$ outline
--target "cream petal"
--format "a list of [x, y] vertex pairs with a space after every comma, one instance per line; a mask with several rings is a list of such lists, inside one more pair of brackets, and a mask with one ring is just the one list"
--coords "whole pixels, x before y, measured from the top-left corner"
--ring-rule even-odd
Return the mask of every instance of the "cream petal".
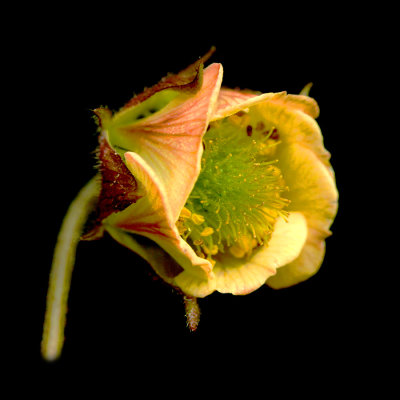
[[280, 104], [285, 107], [301, 111], [306, 114], [315, 119], [319, 116], [319, 111], [320, 113], [319, 107], [316, 101], [312, 98], [308, 96], [304, 95], [299, 95], [287, 94], [289, 95], [279, 98], [273, 100], [275, 103]]
[[138, 185], [138, 191], [144, 195], [135, 203], [118, 213], [113, 214], [105, 219], [105, 223], [129, 232], [147, 237], [155, 242], [168, 253], [172, 256], [181, 267], [200, 279], [207, 279], [212, 276], [212, 267], [209, 261], [197, 256], [193, 250], [180, 236], [175, 224], [164, 185], [163, 181], [140, 155], [129, 151], [125, 156], [127, 166], [135, 177]]
[[286, 221], [281, 217], [278, 218], [275, 224], [274, 230], [267, 245], [261, 247], [253, 252], [250, 258], [236, 258], [228, 254], [223, 254], [218, 258], [213, 270], [216, 278], [216, 290], [222, 293], [231, 293], [237, 295], [242, 295], [247, 294], [257, 289], [265, 283], [267, 279], [275, 274], [277, 269], [295, 259], [301, 252], [307, 236], [307, 225], [304, 216], [300, 213], [292, 212], [289, 216]]
[[289, 95], [284, 92], [260, 94], [248, 93], [230, 89], [221, 89], [219, 94], [217, 106], [216, 110], [212, 118], [212, 121], [226, 117], [239, 111], [248, 109], [253, 113], [257, 113], [272, 125], [278, 128], [281, 140], [288, 142], [301, 142], [315, 151], [330, 173], [333, 174], [331, 166], [329, 162], [330, 157], [330, 153], [324, 148], [322, 135], [319, 127], [315, 119], [319, 114], [319, 108], [317, 102], [310, 97], [303, 95]]
[[264, 119], [277, 128], [279, 134], [279, 138], [283, 144], [300, 143], [314, 152], [325, 166], [329, 173], [333, 176], [333, 171], [329, 161], [330, 157], [330, 153], [324, 147], [322, 134], [318, 124], [313, 117], [303, 111], [302, 107], [296, 108], [285, 105], [285, 101], [294, 104], [293, 95], [289, 100], [284, 98], [275, 98], [257, 105], [256, 104], [254, 112], [258, 112]]
[[160, 111], [149, 117], [145, 118], [127, 126], [117, 127], [118, 133], [117, 137], [123, 142], [125, 148], [140, 155], [151, 167], [163, 184], [172, 218], [176, 221], [199, 175], [201, 158], [203, 149], [202, 144], [202, 139], [215, 106], [222, 79], [222, 66], [218, 64], [212, 64], [204, 70], [201, 89], [195, 94], [182, 92]]
[[305, 215], [307, 219], [320, 223], [324, 231], [328, 230], [336, 214], [338, 206], [338, 194], [335, 179], [324, 166], [316, 154], [310, 149], [299, 143], [292, 143], [287, 145], [283, 145], [278, 149], [277, 158], [279, 161], [277, 165], [282, 172], [285, 182], [290, 189], [282, 195], [291, 201], [288, 211], [299, 211]]
[[322, 234], [317, 230], [312, 228], [308, 230], [308, 234], [306, 242], [299, 256], [292, 262], [279, 269], [276, 275], [268, 279], [266, 283], [270, 288], [279, 289], [289, 287], [306, 280], [317, 273], [323, 261], [325, 253], [325, 240], [326, 236]]
[[307, 220], [308, 232], [306, 243], [299, 257], [281, 268], [275, 276], [268, 279], [267, 284], [274, 288], [280, 288], [290, 286], [305, 280], [317, 272], [323, 260], [325, 251], [325, 240], [330, 234], [329, 228], [335, 218], [338, 206], [338, 194], [334, 178], [313, 151], [299, 143], [291, 143], [279, 148], [278, 158], [280, 167], [290, 191], [283, 195], [291, 201], [289, 212], [297, 211], [302, 213]]
[[215, 291], [216, 283], [214, 274], [207, 279], [202, 279], [197, 276], [193, 274], [189, 271], [185, 270], [174, 278], [174, 285], [178, 286], [184, 293], [190, 296], [201, 298], [205, 297]]

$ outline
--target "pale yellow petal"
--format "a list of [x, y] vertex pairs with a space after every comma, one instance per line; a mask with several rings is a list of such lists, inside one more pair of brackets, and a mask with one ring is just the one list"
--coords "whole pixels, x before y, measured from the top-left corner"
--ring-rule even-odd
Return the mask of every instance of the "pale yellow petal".
[[333, 172], [329, 163], [330, 153], [324, 148], [322, 135], [319, 127], [315, 119], [319, 114], [319, 107], [316, 101], [310, 97], [303, 95], [292, 95], [285, 92], [269, 93], [258, 95], [253, 93], [249, 93], [228, 89], [221, 89], [220, 91], [216, 110], [212, 118], [212, 121], [226, 117], [243, 110], [252, 114], [252, 118], [256, 120], [258, 115], [260, 120], [266, 121], [269, 125], [277, 128], [279, 139], [287, 143], [296, 142], [300, 142], [315, 151], [330, 173], [334, 173]]
[[205, 297], [215, 291], [216, 283], [215, 279], [214, 274], [207, 279], [202, 279], [197, 276], [193, 274], [189, 271], [185, 270], [174, 278], [174, 285], [180, 288], [185, 294], [196, 297], [201, 298]]
[[330, 154], [324, 147], [322, 134], [320, 128], [315, 119], [303, 110], [302, 107], [297, 108], [288, 106], [284, 102], [293, 104], [295, 98], [299, 99], [302, 96], [291, 96], [289, 99], [284, 97], [270, 99], [270, 100], [256, 105], [252, 111], [259, 114], [264, 119], [277, 128], [279, 139], [283, 144], [300, 143], [314, 152], [325, 166], [329, 173], [333, 176], [333, 172], [329, 162]]
[[289, 211], [297, 211], [302, 213], [307, 221], [308, 233], [305, 245], [298, 257], [279, 270], [275, 276], [268, 279], [267, 284], [274, 288], [280, 288], [290, 286], [305, 280], [317, 272], [323, 260], [325, 252], [325, 240], [330, 234], [329, 229], [337, 212], [338, 202], [338, 194], [334, 178], [312, 150], [297, 143], [292, 143], [279, 149], [279, 166], [283, 172], [285, 181], [290, 189], [284, 196], [291, 200]]
[[306, 221], [302, 214], [294, 212], [290, 214], [286, 222], [282, 217], [278, 218], [275, 224], [274, 231], [267, 245], [261, 247], [253, 252], [249, 258], [243, 258], [239, 259], [227, 253], [215, 257], [217, 261], [213, 270], [216, 280], [216, 290], [222, 293], [231, 293], [237, 295], [242, 295], [247, 294], [257, 289], [265, 283], [267, 279], [275, 274], [277, 269], [293, 260], [299, 255], [307, 237], [307, 228]]
[[323, 261], [325, 253], [325, 240], [326, 236], [316, 229], [309, 228], [306, 242], [299, 256], [293, 261], [278, 270], [276, 275], [267, 280], [266, 284], [272, 288], [279, 289], [289, 287], [304, 281], [308, 279], [312, 276], [317, 273]]
[[315, 153], [309, 148], [305, 147], [299, 143], [293, 143], [286, 145], [281, 145], [278, 150], [277, 157], [279, 161], [277, 165], [282, 172], [285, 182], [290, 189], [282, 195], [291, 201], [288, 211], [299, 211], [305, 215], [309, 222], [318, 222], [324, 231], [328, 230], [336, 214], [338, 206], [338, 193], [334, 176], [328, 171]]
[[314, 119], [318, 117], [320, 112], [319, 107], [316, 101], [312, 98], [306, 95], [301, 95], [303, 94], [298, 95], [288, 94], [287, 96], [277, 99], [273, 99], [274, 102], [288, 108], [299, 110], [303, 112], [308, 115]]

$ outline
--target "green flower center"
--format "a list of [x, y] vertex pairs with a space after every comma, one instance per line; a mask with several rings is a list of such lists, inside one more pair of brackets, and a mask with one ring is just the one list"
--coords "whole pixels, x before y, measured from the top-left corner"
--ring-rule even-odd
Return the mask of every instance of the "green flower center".
[[242, 257], [251, 253], [252, 249], [268, 241], [276, 218], [280, 215], [287, 215], [283, 209], [288, 204], [288, 200], [281, 198], [280, 194], [286, 189], [280, 170], [274, 165], [277, 161], [273, 156], [279, 143], [276, 129], [264, 130], [265, 123], [259, 122], [250, 125], [247, 113], [241, 112], [233, 116], [211, 123], [203, 139], [204, 150], [200, 175], [177, 223], [181, 236], [192, 245], [200, 256], [206, 255], [210, 258], [220, 252], [225, 252], [228, 248], [235, 257]]

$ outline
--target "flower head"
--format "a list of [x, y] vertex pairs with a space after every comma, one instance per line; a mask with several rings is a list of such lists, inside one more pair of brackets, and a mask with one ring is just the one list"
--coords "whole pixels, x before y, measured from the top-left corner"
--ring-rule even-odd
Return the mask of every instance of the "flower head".
[[[131, 100], [115, 115], [105, 108], [96, 109], [100, 134], [98, 154], [100, 167], [101, 187], [91, 224], [83, 239], [97, 239], [107, 232], [116, 240], [146, 259], [159, 276], [184, 294], [186, 304], [190, 304], [190, 315], [199, 315], [192, 303], [194, 298], [207, 296], [215, 291], [236, 294], [247, 294], [266, 284], [274, 288], [286, 287], [302, 281], [316, 273], [324, 259], [325, 241], [337, 210], [337, 193], [334, 176], [316, 119], [319, 113], [318, 105], [308, 94], [309, 86], [299, 95], [289, 95], [285, 92], [265, 94], [222, 88], [222, 65], [217, 63], [204, 67], [209, 54], [176, 75], [170, 75]], [[196, 326], [198, 321], [191, 321], [189, 325]]]
[[[265, 283], [277, 288], [291, 285], [306, 279], [318, 270], [324, 256], [324, 242], [337, 209], [337, 193], [328, 153], [324, 148], [320, 130], [315, 120], [319, 112], [317, 102], [305, 95], [289, 95], [284, 92], [263, 94], [221, 88], [222, 66], [214, 63], [203, 70], [201, 60], [179, 74], [170, 76], [132, 100], [115, 115], [104, 109], [96, 110], [101, 126], [100, 156], [104, 178], [102, 199], [111, 199], [116, 202], [117, 212], [107, 212], [97, 229], [106, 230], [117, 240], [140, 254], [149, 253], [149, 248], [141, 246], [139, 236], [147, 237], [171, 257], [168, 267], [155, 258], [151, 263], [156, 272], [168, 282], [190, 296], [203, 297], [215, 291], [243, 294], [251, 292]], [[115, 196], [107, 178], [110, 167], [114, 169], [116, 159], [133, 183], [124, 187], [125, 199]], [[120, 175], [110, 182], [114, 186], [121, 182]]]

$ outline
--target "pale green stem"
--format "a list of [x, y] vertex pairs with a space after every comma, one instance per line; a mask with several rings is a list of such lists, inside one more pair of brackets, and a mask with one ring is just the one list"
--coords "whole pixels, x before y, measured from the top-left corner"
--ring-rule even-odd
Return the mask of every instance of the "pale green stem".
[[43, 335], [41, 346], [42, 355], [45, 360], [54, 361], [60, 356], [64, 341], [64, 331], [66, 319], [67, 305], [72, 273], [75, 260], [76, 249], [86, 221], [96, 202], [99, 192], [99, 178], [97, 176], [93, 178], [84, 186], [70, 205], [62, 223], [55, 248], [49, 281]]

